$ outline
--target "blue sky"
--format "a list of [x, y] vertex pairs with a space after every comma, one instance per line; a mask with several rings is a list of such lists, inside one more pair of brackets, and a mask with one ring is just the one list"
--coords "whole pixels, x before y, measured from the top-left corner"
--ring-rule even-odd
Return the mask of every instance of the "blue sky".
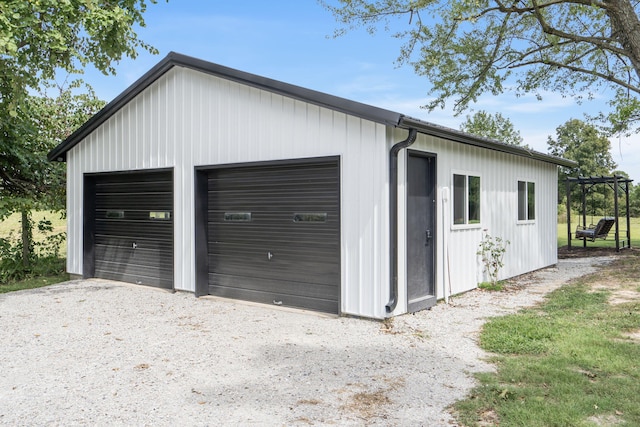
[[[145, 17], [147, 26], [138, 31], [140, 38], [157, 48], [160, 53], [155, 56], [142, 51], [136, 60], [125, 59], [116, 65], [117, 76], [105, 76], [87, 69], [84, 79], [93, 86], [100, 98], [109, 101], [119, 94], [171, 51], [182, 53], [230, 67], [395, 111], [441, 125], [458, 129], [466, 114], [455, 117], [450, 110], [438, 110], [430, 113], [420, 107], [428, 102], [429, 81], [415, 75], [411, 66], [397, 67], [395, 63], [401, 43], [383, 31], [371, 36], [364, 30], [353, 31], [339, 38], [330, 37], [338, 26], [333, 16], [314, 0], [248, 0], [235, 2], [218, 0], [159, 0], [158, 4], [150, 4]], [[555, 129], [571, 118], [582, 119], [584, 112], [595, 113], [605, 106], [606, 96], [589, 103], [577, 105], [571, 100], [548, 92], [540, 102], [534, 96], [517, 98], [513, 95], [483, 96], [472, 109], [500, 113], [512, 121], [528, 145], [539, 151], [547, 152], [547, 137], [555, 135]], [[612, 154], [620, 169], [626, 171], [638, 183], [640, 179], [640, 136], [627, 139], [612, 139]]]

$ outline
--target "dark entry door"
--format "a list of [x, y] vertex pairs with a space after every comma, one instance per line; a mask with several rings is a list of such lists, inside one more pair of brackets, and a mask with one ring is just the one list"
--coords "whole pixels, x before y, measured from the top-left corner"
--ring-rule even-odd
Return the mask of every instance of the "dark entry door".
[[173, 186], [172, 171], [148, 171], [129, 173], [112, 173], [86, 176], [85, 185], [84, 276], [102, 278], [171, 289], [173, 285]]
[[338, 314], [340, 289], [340, 181], [338, 160], [332, 160], [287, 164], [280, 163], [215, 169], [208, 173], [208, 220], [208, 293], [213, 295], [279, 305], [298, 307]]
[[408, 312], [414, 312], [431, 307], [436, 304], [435, 273], [436, 223], [436, 157], [414, 152], [409, 152], [408, 161], [407, 216], [407, 269], [408, 275], [407, 286]]

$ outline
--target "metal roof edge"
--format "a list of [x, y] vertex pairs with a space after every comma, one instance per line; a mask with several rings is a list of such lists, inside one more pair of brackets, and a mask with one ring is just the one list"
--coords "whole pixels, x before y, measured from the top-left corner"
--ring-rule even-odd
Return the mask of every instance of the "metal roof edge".
[[279, 94], [296, 99], [386, 125], [396, 126], [401, 118], [401, 114], [388, 110], [283, 82], [234, 69], [196, 58], [174, 52], [170, 52], [167, 56], [94, 115], [83, 125], [47, 154], [48, 160], [66, 161], [66, 153], [113, 115], [120, 109], [174, 66], [180, 66]]
[[61, 143], [48, 153], [47, 157], [49, 161], [66, 161], [66, 153], [114, 114], [127, 103], [159, 78], [175, 65], [173, 61], [174, 52], [171, 52], [163, 59], [116, 97], [69, 136]]
[[402, 115], [399, 113], [318, 91], [246, 72], [185, 55], [173, 53], [174, 63], [181, 66], [217, 76], [243, 84], [283, 95], [292, 98], [307, 102], [386, 125], [396, 126]]
[[566, 167], [575, 167], [579, 164], [577, 162], [537, 151], [520, 146], [503, 143], [498, 141], [473, 135], [460, 131], [407, 116], [401, 116], [398, 127], [406, 129], [414, 128], [419, 132], [425, 134], [443, 138], [449, 140], [479, 147], [529, 158]]
[[47, 154], [48, 160], [66, 161], [66, 153], [112, 116], [121, 108], [168, 71], [175, 66], [184, 67], [257, 88], [262, 89], [330, 109], [386, 125], [408, 129], [415, 128], [418, 132], [488, 149], [513, 154], [567, 167], [577, 167], [576, 162], [525, 148], [471, 135], [449, 128], [406, 116], [399, 113], [276, 80], [227, 67], [200, 59], [170, 51], [169, 54], [93, 116], [83, 125]]

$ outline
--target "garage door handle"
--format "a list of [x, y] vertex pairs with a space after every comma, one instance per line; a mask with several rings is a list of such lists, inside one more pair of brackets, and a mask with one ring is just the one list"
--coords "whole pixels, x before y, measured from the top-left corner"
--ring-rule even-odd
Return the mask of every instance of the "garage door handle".
[[132, 248], [135, 249], [137, 248], [137, 243], [134, 242], [132, 245]]
[[273, 253], [269, 251], [268, 254], [268, 260], [271, 260], [273, 256]]

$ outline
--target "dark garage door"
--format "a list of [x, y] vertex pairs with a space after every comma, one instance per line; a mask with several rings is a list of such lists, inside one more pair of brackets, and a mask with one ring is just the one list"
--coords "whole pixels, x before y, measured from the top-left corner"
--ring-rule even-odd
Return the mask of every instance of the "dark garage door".
[[340, 239], [339, 166], [336, 160], [302, 164], [270, 165], [218, 169], [208, 172], [208, 278], [209, 294], [266, 303], [304, 308], [338, 314], [340, 287]]
[[86, 221], [91, 229], [85, 231], [85, 238], [90, 239], [85, 244], [85, 260], [87, 271], [92, 277], [110, 279], [171, 289], [173, 285], [173, 184], [171, 171], [147, 172], [88, 176], [85, 181], [85, 197], [88, 201], [85, 212], [94, 211], [93, 221]]

